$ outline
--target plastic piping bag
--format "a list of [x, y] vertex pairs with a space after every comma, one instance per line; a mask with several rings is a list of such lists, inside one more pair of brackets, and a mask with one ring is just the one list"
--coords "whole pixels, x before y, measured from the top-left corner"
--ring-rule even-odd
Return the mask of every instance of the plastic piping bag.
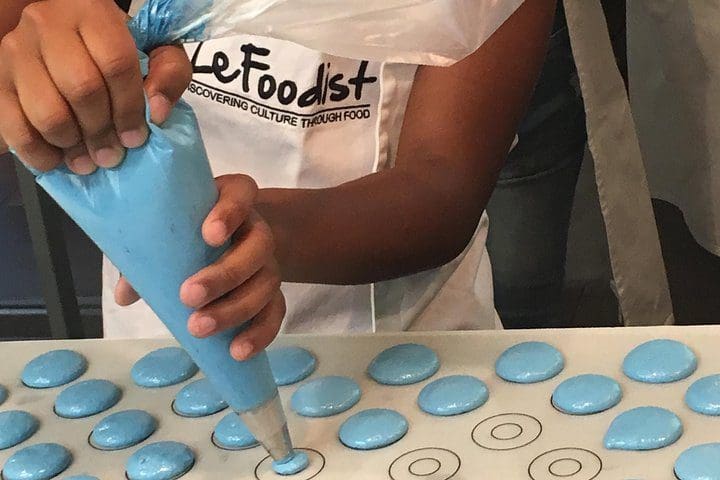
[[46, 173], [35, 172], [37, 181], [88, 235], [118, 268], [192, 357], [223, 398], [238, 412], [252, 410], [275, 396], [277, 392], [265, 351], [244, 363], [236, 361], [229, 354], [230, 341], [241, 331], [237, 328], [203, 339], [194, 338], [187, 330], [187, 321], [192, 311], [179, 300], [179, 287], [188, 277], [218, 259], [227, 247], [213, 248], [204, 243], [201, 233], [201, 224], [216, 202], [218, 194], [194, 113], [186, 103], [180, 101], [161, 128], [150, 123], [150, 138], [143, 147], [128, 150], [124, 162], [114, 169], [99, 169], [87, 176], [74, 175], [64, 165]]
[[386, 62], [431, 65], [451, 65], [477, 50], [525, 0], [213, 0], [148, 0], [137, 13], [132, 23], [142, 51], [167, 42], [193, 42], [241, 34], [250, 34], [288, 40], [322, 52], [344, 57]]

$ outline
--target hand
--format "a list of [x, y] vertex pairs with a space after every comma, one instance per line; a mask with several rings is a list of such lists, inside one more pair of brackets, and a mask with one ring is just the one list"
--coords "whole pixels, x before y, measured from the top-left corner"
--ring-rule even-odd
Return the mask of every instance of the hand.
[[[257, 193], [257, 186], [253, 180], [243, 175], [227, 175], [216, 179], [219, 192], [219, 200], [204, 222], [202, 228], [203, 237], [210, 246], [221, 246], [231, 237], [233, 243], [226, 252], [216, 263], [201, 270], [186, 280], [180, 288], [180, 298], [183, 303], [196, 310], [188, 319], [188, 329], [194, 336], [202, 338], [250, 322], [248, 326], [231, 343], [231, 355], [238, 360], [248, 359], [269, 345], [278, 333], [285, 313], [285, 301], [280, 289], [281, 278], [278, 265], [274, 257], [274, 245], [272, 233], [266, 222], [252, 209]], [[121, 278], [115, 290], [116, 303], [128, 306], [139, 298], [128, 282]]]
[[[142, 79], [135, 45], [126, 25], [126, 15], [110, 0], [46, 0], [28, 5], [23, 11], [18, 26], [4, 37], [0, 43], [0, 151], [12, 146], [24, 162], [42, 171], [51, 170], [63, 162], [77, 174], [90, 174], [98, 167], [115, 167], [122, 161], [126, 149], [144, 145], [148, 135]], [[189, 83], [191, 76], [191, 67], [183, 48], [176, 46], [158, 48], [150, 54], [149, 74], [143, 85], [150, 101], [152, 122], [162, 123]]]

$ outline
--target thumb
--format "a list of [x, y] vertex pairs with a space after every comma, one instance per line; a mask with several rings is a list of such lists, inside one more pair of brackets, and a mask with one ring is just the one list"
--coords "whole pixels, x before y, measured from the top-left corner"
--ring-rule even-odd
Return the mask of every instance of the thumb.
[[185, 51], [182, 46], [163, 46], [157, 48], [150, 53], [148, 75], [145, 81], [145, 89], [148, 96], [150, 108], [150, 114], [152, 122], [159, 125], [167, 120], [173, 107], [190, 83], [192, 76], [192, 67]]
[[114, 297], [117, 304], [121, 306], [128, 306], [134, 303], [140, 299], [140, 297], [130, 284], [125, 278], [121, 276], [115, 288]]

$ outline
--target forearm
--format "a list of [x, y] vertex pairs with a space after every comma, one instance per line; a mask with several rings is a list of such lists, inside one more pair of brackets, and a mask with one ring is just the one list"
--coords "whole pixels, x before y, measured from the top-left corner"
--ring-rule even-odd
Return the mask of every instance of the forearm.
[[434, 188], [422, 179], [403, 169], [394, 169], [374, 174], [333, 188], [321, 189], [266, 189], [260, 191], [258, 208], [273, 230], [284, 281], [338, 284], [359, 284], [403, 276], [444, 264], [459, 254], [472, 236], [490, 193], [494, 178], [488, 178], [484, 185], [468, 196], [464, 203], [457, 198]]
[[394, 168], [332, 188], [316, 190], [290, 189], [261, 190], [258, 208], [273, 230], [283, 277], [286, 281], [342, 284], [366, 283], [405, 275], [442, 265], [462, 252], [474, 233], [532, 93], [532, 88], [542, 65], [554, 9], [554, 0], [527, 0], [509, 20], [475, 54], [449, 68], [419, 67], [407, 107]]

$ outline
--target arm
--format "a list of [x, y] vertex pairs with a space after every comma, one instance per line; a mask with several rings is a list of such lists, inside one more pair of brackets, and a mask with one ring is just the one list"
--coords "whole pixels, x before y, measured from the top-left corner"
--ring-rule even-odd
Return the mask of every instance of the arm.
[[526, 0], [507, 22], [474, 54], [454, 66], [446, 68], [420, 67], [407, 108], [395, 167], [333, 188], [315, 190], [295, 189], [268, 189], [260, 191], [258, 209], [271, 226], [277, 246], [276, 254], [285, 281], [344, 284], [364, 283], [401, 276], [442, 265], [456, 256], [464, 249], [474, 232], [531, 96], [533, 87], [542, 66], [555, 6], [555, 0]]

